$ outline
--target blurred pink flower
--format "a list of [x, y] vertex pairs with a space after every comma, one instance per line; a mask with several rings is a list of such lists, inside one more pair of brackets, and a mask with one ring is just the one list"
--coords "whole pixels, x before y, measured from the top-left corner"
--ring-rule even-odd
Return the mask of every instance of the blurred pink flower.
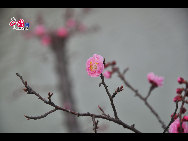
[[110, 71], [106, 71], [103, 73], [104, 77], [108, 79], [109, 78], [111, 78], [111, 72]]
[[41, 39], [42, 46], [43, 45], [47, 46], [51, 44], [51, 40], [52, 41], [50, 36], [49, 35], [44, 35]]
[[147, 77], [148, 80], [151, 84], [157, 86], [155, 87], [162, 86], [163, 85], [164, 79], [164, 78], [156, 75], [152, 72], [148, 74]]
[[91, 57], [87, 60], [86, 65], [86, 70], [89, 76], [94, 77], [98, 77], [103, 71], [104, 70], [103, 57], [99, 55], [95, 54], [94, 53], [93, 57]]
[[44, 25], [40, 24], [41, 25], [37, 25], [34, 30], [34, 34], [38, 36], [42, 36], [46, 33], [46, 29]]
[[72, 19], [68, 19], [66, 23], [66, 26], [69, 28], [74, 28], [76, 25], [76, 21], [75, 20], [71, 18]]
[[[179, 119], [177, 119], [170, 125], [169, 130], [169, 132], [172, 133], [180, 133], [179, 129], [180, 131], [180, 123]], [[182, 123], [183, 133], [188, 133], [188, 122], [184, 122]]]
[[56, 33], [58, 37], [63, 37], [63, 38], [68, 36], [68, 31], [65, 27], [61, 27], [57, 29]]

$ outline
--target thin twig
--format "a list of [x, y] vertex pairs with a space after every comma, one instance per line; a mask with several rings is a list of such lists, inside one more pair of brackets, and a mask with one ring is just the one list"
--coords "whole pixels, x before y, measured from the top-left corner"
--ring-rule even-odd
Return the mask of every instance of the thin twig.
[[156, 117], [158, 121], [161, 125], [164, 130], [166, 127], [165, 123], [163, 122], [158, 114], [153, 108], [145, 99], [138, 91], [139, 90], [137, 90], [127, 81], [125, 79], [124, 75], [120, 72], [119, 68], [115, 67], [112, 67], [113, 70], [115, 70], [115, 73], [116, 71], [120, 79], [124, 82], [125, 86], [126, 86], [135, 93], [135, 96], [139, 97], [145, 104], [150, 110], [155, 117]]
[[[93, 118], [93, 116], [96, 120], [98, 118], [103, 119], [114, 122], [115, 123], [124, 127], [125, 128], [130, 130], [136, 133], [141, 133], [140, 131], [135, 128], [135, 126], [129, 125], [121, 121], [120, 119], [111, 117], [108, 115], [109, 116], [103, 115], [99, 115], [88, 113], [90, 112], [84, 113], [80, 113], [70, 110], [67, 109], [59, 106], [55, 104], [50, 100], [47, 101], [46, 99], [41, 96], [29, 86], [26, 82], [27, 81], [24, 81], [22, 76], [20, 74], [16, 73], [16, 74], [20, 79], [27, 90], [27, 94], [33, 94], [35, 95], [42, 101], [46, 104], [47, 104], [55, 108], [55, 109], [52, 110], [43, 115], [38, 117], [38, 119], [44, 118], [45, 117], [51, 113], [57, 111], [55, 110], [60, 110], [76, 116], [79, 117], [89, 117]], [[37, 117], [28, 116], [24, 116], [29, 119], [35, 119], [35, 121]], [[104, 87], [106, 87], [106, 85], [107, 84], [103, 83]]]
[[108, 89], [108, 87], [104, 81], [104, 77], [102, 73], [101, 74], [100, 76], [102, 81], [100, 84], [104, 84], [103, 85], [110, 100], [111, 104], [114, 114], [115, 119], [119, 119], [117, 113], [113, 100], [113, 99]]
[[150, 96], [152, 91], [156, 88], [156, 86], [151, 84], [149, 91], [146, 97], [145, 96], [145, 100], [146, 102], [149, 96]]
[[171, 120], [163, 132], [163, 133], [167, 133], [166, 132], [170, 126], [174, 121], [174, 118], [177, 112], [178, 108], [178, 102], [177, 100], [176, 105], [175, 111], [172, 117], [171, 116]]

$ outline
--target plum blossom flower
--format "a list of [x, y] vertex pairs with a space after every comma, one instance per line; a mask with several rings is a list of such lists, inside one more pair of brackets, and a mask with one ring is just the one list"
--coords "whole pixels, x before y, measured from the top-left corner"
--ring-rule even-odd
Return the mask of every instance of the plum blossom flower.
[[[172, 133], [180, 133], [180, 123], [179, 119], [177, 119], [170, 125], [169, 130], [169, 132]], [[185, 121], [182, 123], [183, 133], [188, 133], [188, 122], [185, 122]]]
[[42, 36], [46, 33], [46, 29], [44, 25], [40, 24], [41, 25], [37, 25], [34, 30], [34, 34], [38, 36]]
[[162, 86], [164, 82], [164, 78], [160, 76], [155, 75], [152, 71], [151, 74], [150, 72], [147, 76], [148, 81], [153, 85], [157, 87], [160, 86]]
[[68, 31], [65, 27], [61, 27], [57, 29], [56, 33], [58, 37], [63, 37], [63, 38], [68, 36]]
[[111, 74], [113, 74], [109, 71], [106, 71], [103, 73], [104, 77], [108, 79], [109, 78], [111, 78]]
[[97, 77], [103, 72], [104, 68], [103, 60], [104, 60], [102, 56], [97, 54], [94, 54], [93, 57], [91, 57], [87, 60], [86, 65], [86, 70], [89, 76], [93, 77]]

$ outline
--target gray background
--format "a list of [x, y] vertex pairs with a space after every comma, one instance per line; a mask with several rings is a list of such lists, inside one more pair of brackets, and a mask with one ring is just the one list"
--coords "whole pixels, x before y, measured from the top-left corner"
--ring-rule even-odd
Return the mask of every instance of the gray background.
[[[181, 76], [188, 80], [187, 62], [188, 58], [188, 9], [114, 9], [110, 8], [108, 9], [94, 9], [83, 22], [88, 26], [98, 24], [101, 30], [95, 33], [73, 37], [68, 43], [68, 54], [70, 63], [69, 67], [75, 96], [79, 112], [89, 112], [99, 113], [97, 105], [103, 106], [108, 114], [113, 114], [106, 94], [104, 88], [97, 87], [101, 78], [92, 78], [88, 76], [85, 70], [85, 63], [87, 59], [95, 53], [102, 55], [108, 61], [116, 60], [122, 71], [126, 66], [130, 68], [126, 76], [127, 80], [145, 96], [149, 88], [149, 84], [147, 81], [147, 73], [152, 72], [165, 77], [165, 81], [164, 86], [153, 91], [152, 95], [149, 99], [149, 101], [167, 125], [175, 108], [172, 98], [176, 95], [175, 91], [178, 86], [176, 77]], [[42, 96], [46, 97], [49, 91], [55, 94], [53, 99], [56, 103], [61, 105], [58, 95], [56, 77], [54, 66], [54, 57], [49, 48], [42, 46], [38, 40], [33, 38], [29, 40], [24, 39], [21, 35], [21, 31], [15, 31], [8, 25], [11, 18], [20, 12], [22, 15], [31, 21], [30, 30], [35, 26], [36, 16], [40, 11], [46, 22], [47, 28], [55, 29], [61, 25], [62, 21], [61, 17], [63, 12], [62, 9], [36, 9], [0, 9], [1, 18], [0, 23], [0, 132], [67, 132], [62, 123], [62, 113], [58, 111], [41, 120], [26, 120], [23, 115], [39, 115], [46, 112], [51, 108], [43, 103], [35, 97], [31, 95], [25, 95], [22, 91], [22, 85], [20, 81], [14, 73], [19, 72], [27, 80], [36, 91], [40, 92]], [[119, 116], [122, 120], [129, 124], [135, 123], [136, 128], [143, 132], [162, 132], [161, 126], [156, 119], [139, 99], [129, 90], [125, 88], [115, 99], [115, 103], [118, 110]], [[131, 132], [115, 124], [101, 119], [99, 124], [108, 124], [108, 129], [102, 132]], [[115, 74], [110, 80], [105, 80], [112, 93], [122, 82]], [[79, 118], [81, 125], [85, 132], [92, 132], [92, 123], [90, 118]]]

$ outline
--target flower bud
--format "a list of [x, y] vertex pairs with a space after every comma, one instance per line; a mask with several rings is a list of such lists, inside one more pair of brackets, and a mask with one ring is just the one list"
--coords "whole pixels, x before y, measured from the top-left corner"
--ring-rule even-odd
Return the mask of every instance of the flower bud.
[[178, 77], [178, 80], [177, 80], [179, 84], [181, 84], [185, 82], [185, 81], [182, 77]]
[[180, 95], [178, 95], [172, 99], [174, 100], [172, 101], [177, 102], [178, 100], [178, 102], [182, 100], [182, 96]]
[[182, 88], [177, 88], [176, 91], [177, 94], [181, 94], [182, 93], [184, 89]]

